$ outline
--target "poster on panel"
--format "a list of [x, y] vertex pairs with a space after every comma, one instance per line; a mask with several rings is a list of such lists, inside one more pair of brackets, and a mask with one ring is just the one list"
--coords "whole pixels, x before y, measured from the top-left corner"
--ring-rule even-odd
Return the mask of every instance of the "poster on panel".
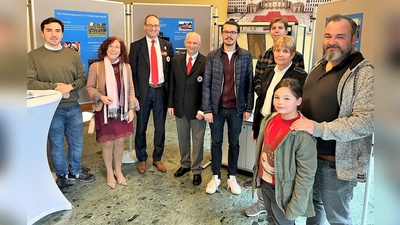
[[87, 74], [88, 74], [88, 69], [93, 62], [97, 61], [98, 50], [101, 44], [109, 35], [109, 26], [108, 13], [97, 12], [79, 11], [55, 9], [54, 13], [55, 17], [61, 20], [64, 24], [64, 29], [62, 45], [78, 52], [81, 58], [82, 62]]
[[161, 37], [171, 42], [173, 46], [175, 49], [175, 55], [181, 54], [185, 54], [186, 50], [184, 43], [185, 38], [187, 33], [195, 31], [194, 30], [194, 19], [192, 18], [159, 18], [160, 20], [160, 37]]

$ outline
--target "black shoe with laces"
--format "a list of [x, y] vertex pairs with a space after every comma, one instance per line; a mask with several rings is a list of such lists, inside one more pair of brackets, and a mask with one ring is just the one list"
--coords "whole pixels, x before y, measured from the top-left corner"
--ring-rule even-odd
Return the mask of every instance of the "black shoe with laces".
[[82, 171], [81, 173], [74, 175], [70, 173], [68, 175], [68, 180], [78, 180], [82, 182], [91, 182], [95, 181], [96, 178], [95, 177], [93, 174], [88, 174], [90, 173], [84, 172]]
[[244, 188], [249, 189], [253, 188], [252, 187], [252, 182], [254, 181], [250, 180], [247, 180], [249, 181], [244, 182]]
[[66, 175], [57, 175], [56, 183], [58, 187], [59, 187], [62, 192], [63, 193], [67, 193], [69, 189], [69, 185], [68, 180]]

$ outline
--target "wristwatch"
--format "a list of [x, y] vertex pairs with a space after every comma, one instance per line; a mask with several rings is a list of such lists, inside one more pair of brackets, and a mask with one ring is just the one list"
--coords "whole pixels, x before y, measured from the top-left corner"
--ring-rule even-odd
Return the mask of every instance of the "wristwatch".
[[76, 88], [76, 84], [75, 83], [71, 83], [71, 85], [73, 88], [74, 90]]

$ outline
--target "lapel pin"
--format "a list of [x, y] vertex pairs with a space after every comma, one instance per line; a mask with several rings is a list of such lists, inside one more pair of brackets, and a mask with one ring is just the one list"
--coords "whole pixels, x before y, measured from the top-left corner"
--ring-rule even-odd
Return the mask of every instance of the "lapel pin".
[[198, 76], [197, 79], [198, 82], [202, 82], [203, 79], [202, 76]]

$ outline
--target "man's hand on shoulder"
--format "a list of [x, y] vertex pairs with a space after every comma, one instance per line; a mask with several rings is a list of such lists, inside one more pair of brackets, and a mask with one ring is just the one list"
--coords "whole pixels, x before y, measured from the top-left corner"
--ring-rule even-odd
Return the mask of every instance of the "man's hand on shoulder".
[[300, 131], [298, 130], [306, 131], [312, 135], [314, 132], [314, 122], [315, 121], [304, 118], [301, 118], [292, 123], [292, 124], [290, 128], [291, 130]]

